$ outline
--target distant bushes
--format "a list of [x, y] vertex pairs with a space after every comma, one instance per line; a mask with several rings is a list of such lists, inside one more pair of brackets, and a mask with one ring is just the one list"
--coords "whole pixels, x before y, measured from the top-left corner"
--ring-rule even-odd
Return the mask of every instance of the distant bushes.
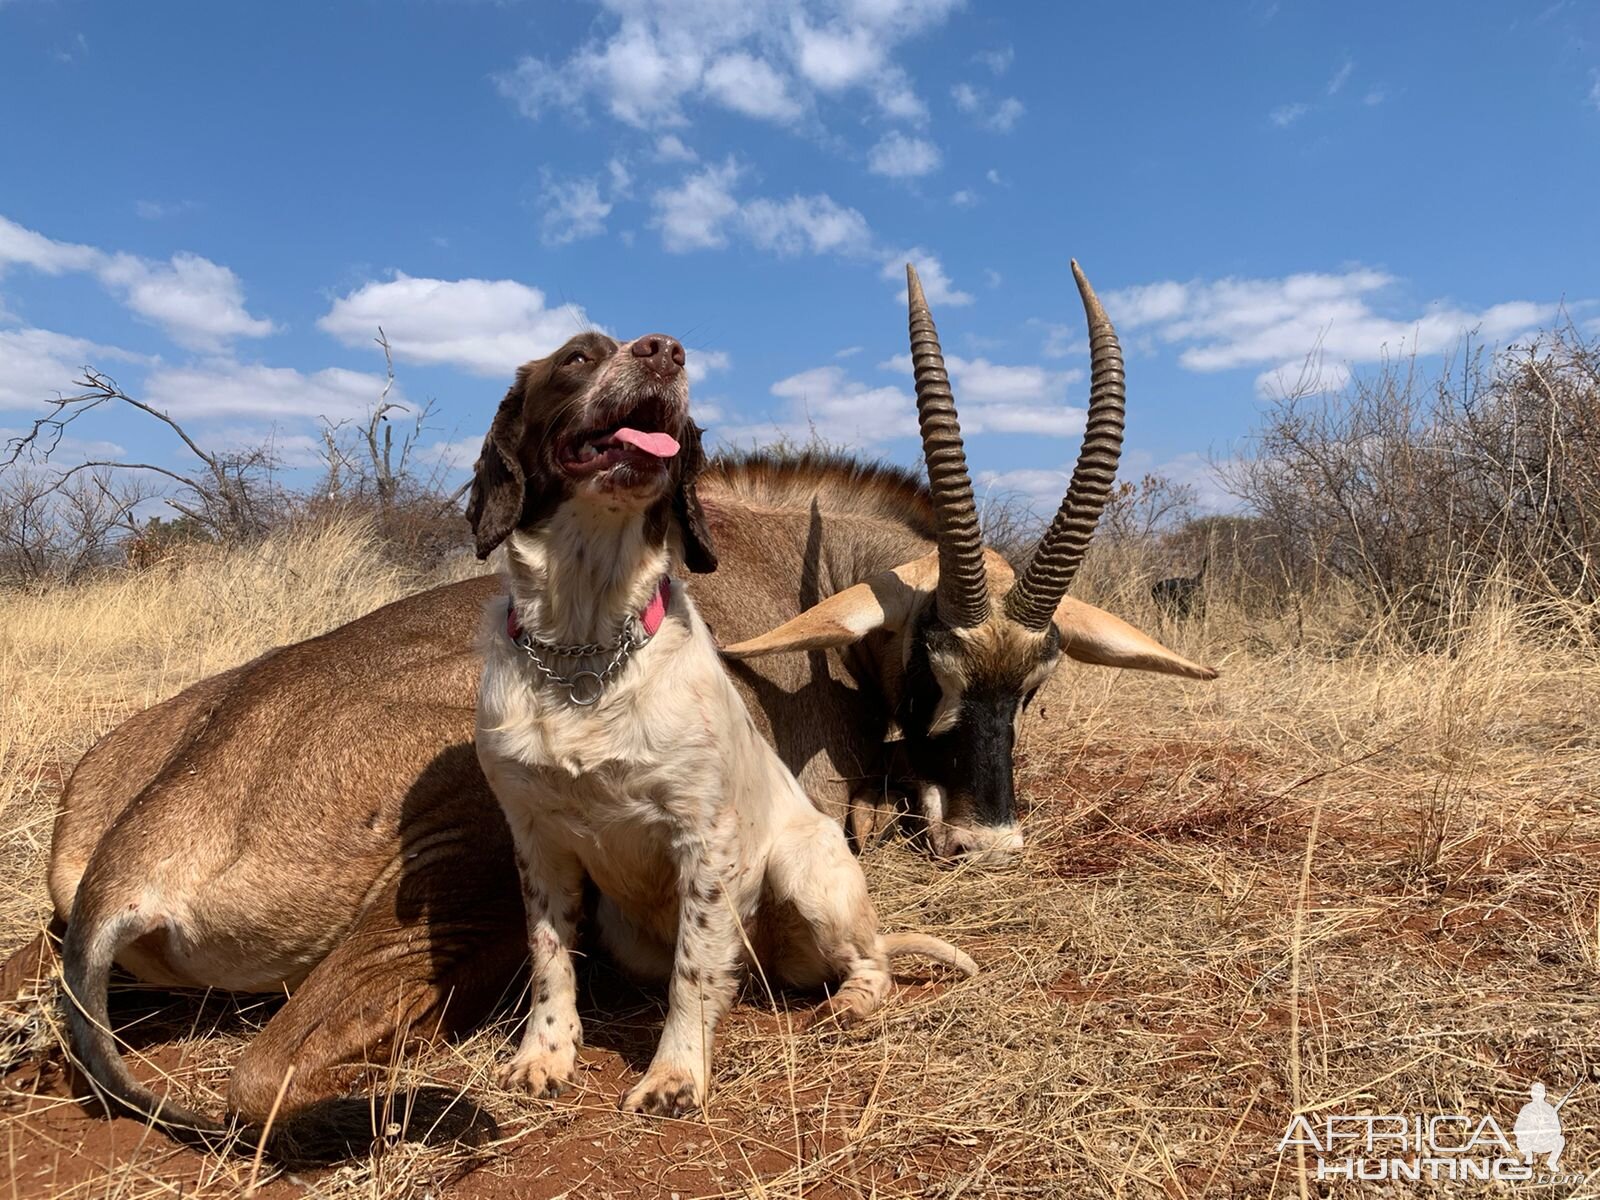
[[[425, 570], [469, 544], [460, 502], [465, 488], [446, 488], [447, 463], [422, 457], [418, 443], [433, 409], [411, 410], [387, 399], [388, 387], [360, 421], [323, 422], [316, 478], [309, 485], [289, 485], [273, 441], [240, 447], [209, 445], [166, 414], [127, 394], [110, 377], [86, 368], [76, 394], [51, 401], [51, 412], [0, 448], [0, 586], [38, 587], [73, 581], [106, 569], [144, 570], [206, 545], [251, 545], [288, 526], [357, 520], [397, 562]], [[175, 460], [158, 454], [154, 463], [94, 458], [59, 469], [51, 458], [70, 429], [89, 414], [106, 407], [141, 412], [177, 453]]]
[[[1268, 401], [1244, 454], [1217, 468], [1241, 509], [1229, 515], [1200, 515], [1192, 488], [1157, 475], [1121, 482], [1101, 523], [1083, 587], [1126, 610], [1146, 604], [1153, 580], [1206, 568], [1205, 588], [1226, 595], [1243, 614], [1300, 617], [1332, 596], [1420, 643], [1439, 638], [1491, 588], [1518, 604], [1546, 605], [1556, 620], [1593, 622], [1600, 605], [1600, 341], [1567, 324], [1495, 355], [1466, 351], [1430, 376], [1413, 361], [1387, 362], [1330, 393], [1305, 385]], [[360, 516], [398, 562], [425, 569], [466, 546], [460, 488], [446, 488], [442, 464], [421, 460], [416, 443], [430, 411], [404, 411], [381, 395], [363, 420], [324, 427], [321, 478], [298, 490], [284, 485], [271, 445], [223, 450], [202, 445], [168, 417], [125, 395], [108, 377], [86, 371], [80, 394], [54, 402], [52, 413], [0, 455], [0, 585], [39, 585], [110, 567], [144, 569], [195, 544], [252, 542], [272, 530], [306, 519]], [[193, 470], [92, 461], [60, 473], [48, 463], [49, 450], [72, 423], [100, 406], [133, 407], [166, 424]], [[1000, 496], [985, 506], [986, 535], [1003, 550], [1025, 557], [1039, 527], [1022, 506]]]
[[1434, 377], [1422, 377], [1413, 363], [1387, 363], [1368, 377], [1356, 377], [1336, 396], [1293, 391], [1268, 405], [1247, 455], [1221, 469], [1227, 486], [1242, 500], [1286, 587], [1313, 590], [1325, 575], [1344, 582], [1364, 606], [1426, 639], [1451, 612], [1471, 607], [1492, 584], [1519, 602], [1590, 608], [1600, 599], [1600, 345], [1569, 325], [1490, 358], [1476, 352]]

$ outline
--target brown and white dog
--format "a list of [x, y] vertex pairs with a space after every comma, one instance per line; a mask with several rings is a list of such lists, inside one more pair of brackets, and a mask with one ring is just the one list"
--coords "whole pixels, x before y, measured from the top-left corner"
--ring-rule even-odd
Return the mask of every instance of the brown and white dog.
[[703, 463], [699, 431], [690, 420], [683, 347], [659, 334], [622, 342], [587, 332], [552, 357], [524, 367], [499, 409], [479, 460], [469, 512], [481, 557], [504, 541], [510, 597], [491, 606], [476, 726], [477, 755], [510, 824], [524, 893], [532, 964], [532, 1005], [520, 1046], [500, 1075], [502, 1084], [553, 1097], [572, 1084], [581, 1039], [571, 956], [585, 875], [600, 892], [596, 913], [600, 941], [631, 973], [669, 981], [669, 1009], [661, 1041], [647, 1073], [621, 1100], [629, 1111], [678, 1116], [705, 1103], [715, 1025], [734, 999], [741, 967], [754, 959], [769, 979], [800, 987], [837, 986], [816, 1015], [848, 1020], [874, 1012], [888, 992], [888, 955], [919, 952], [972, 974], [977, 968], [964, 953], [930, 936], [880, 934], [862, 872], [839, 825], [817, 810], [754, 724], [685, 588], [669, 576], [675, 561], [702, 573], [716, 562], [693, 485]]

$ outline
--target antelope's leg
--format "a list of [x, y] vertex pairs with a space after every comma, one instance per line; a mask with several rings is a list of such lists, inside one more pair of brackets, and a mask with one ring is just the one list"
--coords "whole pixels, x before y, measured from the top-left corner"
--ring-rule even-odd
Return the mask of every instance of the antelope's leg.
[[525, 953], [517, 888], [509, 870], [493, 871], [480, 862], [472, 873], [460, 858], [431, 865], [426, 876], [405, 875], [378, 894], [347, 936], [312, 971], [244, 1052], [229, 1083], [229, 1111], [250, 1122], [264, 1121], [282, 1092], [279, 1115], [349, 1092], [359, 1077], [387, 1071], [398, 1048], [472, 1028], [482, 1020], [513, 984]]

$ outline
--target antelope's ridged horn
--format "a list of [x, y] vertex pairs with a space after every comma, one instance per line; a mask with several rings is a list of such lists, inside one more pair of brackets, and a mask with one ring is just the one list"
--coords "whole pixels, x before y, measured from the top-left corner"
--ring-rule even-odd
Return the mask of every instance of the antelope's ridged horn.
[[1114, 328], [1075, 259], [1070, 265], [1084, 305], [1090, 335], [1092, 379], [1084, 439], [1064, 500], [1020, 579], [1005, 599], [1005, 613], [1025, 628], [1045, 630], [1077, 572], [1111, 492], [1123, 438], [1125, 410], [1125, 385], [1122, 355]]
[[907, 263], [909, 326], [919, 424], [929, 475], [930, 492], [938, 529], [939, 580], [936, 595], [937, 612], [946, 627], [965, 628], [981, 625], [988, 618], [989, 606], [978, 517], [954, 402], [937, 334], [917, 273], [912, 265]]

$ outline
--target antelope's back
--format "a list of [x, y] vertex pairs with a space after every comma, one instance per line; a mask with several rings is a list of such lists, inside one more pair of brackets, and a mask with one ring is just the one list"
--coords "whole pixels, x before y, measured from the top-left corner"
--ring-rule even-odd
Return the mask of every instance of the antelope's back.
[[201, 681], [124, 722], [96, 743], [76, 767], [64, 791], [51, 849], [50, 888], [58, 915], [69, 916], [81, 877], [95, 853], [134, 870], [141, 856], [187, 845], [197, 854], [236, 855], [245, 867], [262, 869], [268, 886], [276, 874], [305, 881], [294, 902], [340, 911], [360, 898], [425, 813], [417, 812], [421, 787], [449, 767], [434, 795], [463, 792], [463, 811], [450, 816], [476, 824], [498, 814], [470, 750], [479, 663], [473, 644], [484, 604], [500, 586], [490, 575], [408, 597], [312, 639], [269, 651], [246, 664]]
[[[721, 645], [747, 639], [788, 621], [815, 603], [875, 573], [926, 553], [932, 546], [933, 516], [925, 487], [907, 471], [837, 455], [762, 453], [714, 459], [698, 484], [721, 564], [714, 574], [690, 577], [690, 588], [701, 613]], [[888, 714], [872, 673], [849, 652], [818, 652], [727, 663], [759, 726], [817, 804], [842, 821], [851, 793], [881, 785]]]

